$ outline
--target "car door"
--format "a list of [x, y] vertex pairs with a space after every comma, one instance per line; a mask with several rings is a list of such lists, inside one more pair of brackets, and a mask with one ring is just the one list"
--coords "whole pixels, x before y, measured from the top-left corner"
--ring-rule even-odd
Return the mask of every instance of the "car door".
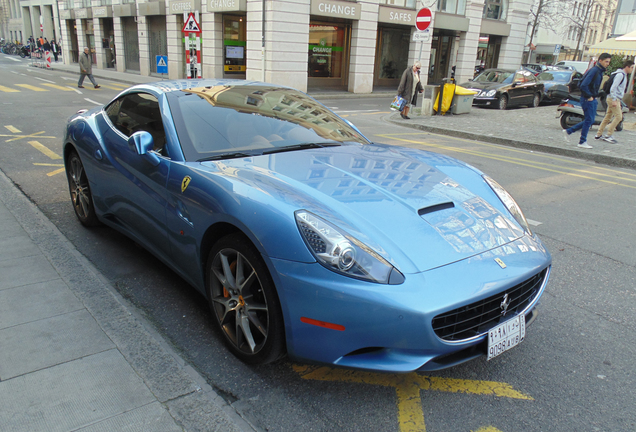
[[[112, 217], [148, 248], [158, 254], [166, 257], [170, 256], [166, 230], [166, 186], [171, 163], [165, 149], [166, 137], [158, 101], [156, 97], [148, 93], [139, 92], [124, 95], [113, 102], [105, 109], [109, 122], [109, 127], [104, 134], [104, 139], [107, 146], [107, 156], [114, 169], [109, 170], [106, 178], [107, 186], [102, 188], [102, 193], [108, 213]], [[137, 131], [146, 131], [152, 135], [154, 143], [153, 151], [158, 157], [158, 164], [151, 163], [148, 158], [138, 154], [136, 148], [128, 144], [128, 138]]]
[[517, 71], [514, 76], [512, 83], [509, 87], [508, 93], [509, 95], [509, 106], [516, 106], [521, 105], [525, 103], [526, 91], [524, 87], [525, 78], [521, 71]]

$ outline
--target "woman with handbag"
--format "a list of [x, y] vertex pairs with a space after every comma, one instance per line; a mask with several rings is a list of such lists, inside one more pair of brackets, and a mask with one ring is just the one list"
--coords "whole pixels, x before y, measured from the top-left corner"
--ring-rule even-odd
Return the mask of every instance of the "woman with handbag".
[[411, 105], [415, 104], [417, 97], [417, 91], [421, 92], [422, 88], [419, 77], [421, 66], [420, 62], [416, 61], [412, 67], [407, 67], [403, 73], [400, 82], [397, 92], [400, 97], [404, 98], [407, 102], [403, 110], [400, 114], [403, 119], [410, 119], [408, 115]]

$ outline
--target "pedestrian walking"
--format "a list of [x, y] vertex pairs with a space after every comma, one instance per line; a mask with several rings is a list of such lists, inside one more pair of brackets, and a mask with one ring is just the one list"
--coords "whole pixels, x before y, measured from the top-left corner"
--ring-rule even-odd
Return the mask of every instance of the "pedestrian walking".
[[[617, 143], [616, 139], [612, 137], [617, 125], [621, 122], [623, 118], [621, 102], [625, 94], [628, 82], [634, 66], [634, 61], [630, 60], [626, 60], [623, 64], [622, 69], [619, 69], [613, 73], [613, 81], [611, 85], [609, 94], [607, 96], [607, 109], [606, 114], [596, 134], [595, 139], [597, 140], [601, 139], [605, 141], [613, 144]], [[608, 124], [609, 125], [606, 136], [603, 133]]]
[[78, 83], [78, 88], [84, 88], [82, 84], [87, 75], [90, 80], [96, 89], [101, 87], [96, 83], [92, 73], [92, 60], [89, 51], [85, 46], [83, 54], [81, 54], [79, 59], [80, 73], [80, 77]]
[[43, 47], [44, 51], [51, 51], [51, 46], [47, 39], [45, 37], [44, 40]]
[[55, 62], [59, 61], [58, 60], [58, 55], [59, 47], [54, 39], [52, 39], [51, 44], [51, 48], [54, 58]]
[[569, 135], [577, 131], [581, 130], [581, 135], [577, 146], [580, 148], [591, 149], [593, 147], [587, 143], [587, 134], [594, 121], [598, 104], [596, 98], [598, 95], [603, 75], [611, 59], [611, 55], [607, 53], [602, 53], [599, 58], [596, 64], [585, 73], [579, 86], [581, 93], [581, 106], [584, 112], [584, 120], [564, 131], [566, 141], [569, 142]]
[[403, 119], [409, 119], [408, 114], [411, 106], [414, 105], [414, 99], [416, 102], [417, 95], [417, 91], [421, 92], [422, 88], [420, 80], [420, 73], [421, 65], [419, 61], [417, 61], [411, 66], [406, 68], [402, 75], [397, 92], [400, 97], [404, 98], [407, 102], [403, 110], [400, 114]]

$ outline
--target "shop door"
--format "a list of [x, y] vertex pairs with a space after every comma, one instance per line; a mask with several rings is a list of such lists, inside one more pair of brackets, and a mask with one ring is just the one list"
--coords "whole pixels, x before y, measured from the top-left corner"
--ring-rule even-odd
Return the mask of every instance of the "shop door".
[[156, 56], [161, 55], [165, 56], [168, 54], [167, 47], [166, 16], [148, 16], [148, 27], [150, 43], [150, 70], [152, 74], [157, 74], [157, 67]]
[[408, 66], [408, 56], [411, 32], [411, 28], [401, 28], [379, 27], [378, 32], [376, 59], [374, 75], [374, 87], [380, 87], [397, 88], [403, 72]]
[[498, 60], [500, 52], [501, 42], [501, 36], [489, 36], [488, 45], [488, 49], [486, 57], [485, 68], [497, 68], [498, 64]]
[[223, 38], [224, 50], [224, 78], [237, 79], [245, 79], [246, 75], [246, 34], [245, 17], [232, 15], [223, 15], [223, 24], [224, 34]]
[[449, 64], [451, 56], [452, 41], [455, 36], [440, 30], [434, 30], [432, 42], [428, 75], [428, 84], [436, 85], [441, 83], [443, 78], [448, 78]]
[[75, 20], [66, 20], [68, 33], [72, 36], [70, 37], [71, 41], [71, 48], [66, 52], [69, 52], [71, 56], [71, 61], [74, 63], [78, 63], [79, 57], [78, 38], [76, 24]]
[[309, 30], [308, 71], [308, 88], [318, 89], [322, 88], [347, 89], [348, 83], [348, 76], [350, 48], [351, 28], [349, 24], [311, 21]]
[[139, 45], [137, 27], [137, 23], [135, 22], [133, 17], [122, 18], [122, 24], [124, 36], [125, 68], [128, 71], [140, 71], [139, 52]]
[[103, 30], [103, 36], [102, 45], [104, 49], [106, 61], [106, 68], [114, 68], [116, 63], [115, 51], [114, 36], [114, 27], [112, 18], [100, 19]]

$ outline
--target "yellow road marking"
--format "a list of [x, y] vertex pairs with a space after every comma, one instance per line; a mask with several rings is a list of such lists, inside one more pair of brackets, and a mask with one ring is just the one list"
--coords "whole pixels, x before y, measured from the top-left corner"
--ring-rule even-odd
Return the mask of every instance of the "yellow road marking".
[[[579, 161], [557, 156], [555, 156], [545, 153], [534, 152], [533, 154], [538, 157], [555, 161], [560, 164], [567, 163], [571, 165], [581, 166], [589, 168], [589, 165]], [[449, 138], [450, 136], [426, 132], [419, 133], [382, 134], [376, 135], [384, 138], [401, 140], [397, 136], [406, 135], [412, 137], [415, 135], [432, 135], [439, 138]], [[501, 150], [502, 146], [495, 144], [490, 144], [483, 141], [473, 140], [457, 137], [450, 137], [455, 140], [492, 148]], [[525, 150], [506, 147], [506, 151], [510, 153], [520, 153], [526, 155], [528, 154], [529, 150]], [[610, 168], [598, 166], [596, 170], [608, 171], [612, 173], [616, 173], [616, 171]], [[620, 172], [621, 175], [636, 177], [636, 173], [626, 172]], [[458, 148], [448, 147], [454, 149]]]
[[11, 132], [16, 133], [20, 133], [22, 132], [13, 126], [11, 125], [5, 125], [5, 128], [9, 130]]
[[71, 88], [65, 87], [59, 85], [53, 84], [44, 83], [42, 85], [46, 86], [60, 90], [67, 91], [73, 91]]
[[[495, 155], [478, 151], [458, 148], [407, 139], [393, 138], [397, 140], [427, 146], [477, 156], [489, 159], [501, 161], [546, 171], [590, 180], [594, 180], [599, 182], [636, 189], [636, 185], [630, 185], [624, 184], [614, 181], [606, 180], [581, 174], [546, 167], [541, 162], [532, 162], [520, 159], [510, 157]], [[577, 170], [582, 173], [591, 174], [613, 178], [618, 178], [612, 175], [593, 172], [585, 170]], [[629, 181], [636, 181], [631, 179], [621, 178], [618, 179]]]
[[33, 91], [42, 92], [49, 91], [49, 90], [34, 86], [27, 84], [16, 84], [16, 86], [28, 89]]
[[53, 171], [49, 173], [47, 173], [47, 176], [52, 176], [61, 173], [65, 171], [65, 168], [60, 168], [60, 169]]
[[37, 141], [29, 141], [29, 144], [47, 156], [51, 159], [55, 160], [58, 159], [62, 159], [62, 157], [58, 155]]
[[15, 89], [7, 87], [0, 85], [0, 91], [5, 92], [20, 92], [20, 90]]
[[109, 83], [108, 85], [116, 87], [121, 89], [125, 89], [131, 86], [129, 85], [117, 83]]
[[455, 379], [424, 376], [417, 373], [399, 374], [383, 374], [370, 372], [335, 369], [328, 367], [316, 367], [305, 365], [293, 365], [293, 369], [304, 379], [324, 381], [338, 381], [392, 387], [396, 389], [398, 416], [400, 432], [420, 432], [426, 430], [420, 395], [420, 390], [430, 390], [446, 392], [496, 396], [524, 400], [534, 400], [531, 396], [521, 393], [508, 384], [499, 382]]
[[61, 164], [45, 163], [33, 163], [33, 165], [39, 166], [56, 167], [61, 167], [65, 165]]
[[123, 90], [122, 89], [118, 87], [112, 86], [114, 85], [104, 84], [99, 85], [104, 88], [107, 88], [119, 91]]
[[32, 134], [26, 135], [8, 135], [0, 134], [0, 137], [12, 137], [4, 142], [9, 142], [24, 138], [43, 138], [56, 139], [56, 137], [52, 136], [43, 136], [44, 131], [40, 131]]
[[475, 432], [501, 432], [500, 430], [494, 427], [490, 426], [484, 426], [486, 427], [482, 427], [476, 430]]

